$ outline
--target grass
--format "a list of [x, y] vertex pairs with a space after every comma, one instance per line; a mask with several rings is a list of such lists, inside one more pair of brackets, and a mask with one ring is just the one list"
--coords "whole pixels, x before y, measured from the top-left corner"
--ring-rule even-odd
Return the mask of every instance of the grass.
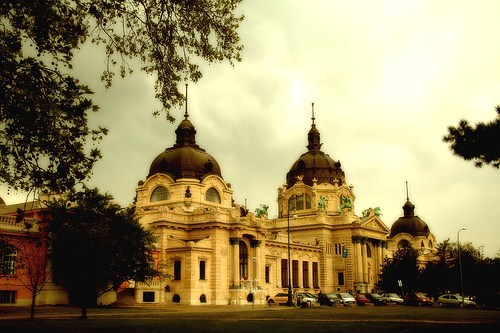
[[427, 308], [402, 306], [390, 307], [317, 307], [308, 309], [302, 308], [273, 307], [261, 306], [253, 308], [249, 306], [174, 306], [158, 307], [152, 306], [136, 308], [103, 308], [89, 309], [87, 321], [79, 319], [79, 310], [71, 307], [45, 307], [37, 308], [37, 320], [28, 321], [28, 312], [18, 308], [0, 309], [0, 333], [29, 332], [70, 332], [74, 333], [103, 332], [136, 333], [145, 332], [180, 333], [201, 332], [206, 333], [219, 332], [244, 333], [285, 332], [289, 333], [304, 332], [441, 332], [455, 329], [460, 331], [493, 332], [500, 332], [500, 310], [438, 308], [432, 307]]

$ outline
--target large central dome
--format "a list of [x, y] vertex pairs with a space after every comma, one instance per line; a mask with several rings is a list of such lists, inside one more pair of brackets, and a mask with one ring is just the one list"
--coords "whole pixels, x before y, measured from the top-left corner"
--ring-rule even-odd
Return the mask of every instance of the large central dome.
[[340, 187], [345, 181], [345, 175], [341, 168], [341, 163], [332, 159], [329, 155], [321, 151], [320, 134], [315, 125], [314, 121], [315, 119], [313, 113], [311, 129], [308, 134], [308, 151], [300, 156], [299, 158], [292, 166], [286, 177], [287, 184], [287, 188], [292, 187], [297, 181], [297, 176], [303, 176], [302, 181], [309, 186], [313, 186], [313, 181], [315, 178], [318, 184], [325, 183], [334, 184], [335, 179]]
[[188, 119], [188, 115], [186, 112], [185, 117], [179, 125], [175, 132], [177, 137], [175, 145], [167, 149], [156, 157], [151, 164], [148, 177], [158, 173], [170, 174], [174, 179], [185, 178], [193, 178], [201, 180], [205, 176], [209, 174], [214, 174], [222, 177], [220, 168], [218, 162], [209, 154], [203, 149], [199, 147], [196, 143], [195, 137], [196, 131], [193, 125]]

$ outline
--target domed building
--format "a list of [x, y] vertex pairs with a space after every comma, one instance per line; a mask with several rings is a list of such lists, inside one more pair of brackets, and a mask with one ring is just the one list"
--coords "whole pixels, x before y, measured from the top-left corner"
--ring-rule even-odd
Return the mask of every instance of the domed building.
[[269, 296], [288, 291], [289, 284], [293, 292], [370, 291], [376, 287], [386, 245], [385, 240], [389, 230], [381, 220], [378, 209], [366, 209], [361, 218], [354, 213], [355, 197], [352, 185], [348, 185], [340, 163], [321, 150], [320, 134], [316, 127], [314, 113], [308, 137], [307, 151], [292, 165], [286, 176], [286, 183], [278, 189], [278, 218], [268, 219], [266, 206], [257, 209], [254, 213], [233, 202], [233, 191], [222, 175], [221, 168], [215, 158], [196, 144], [196, 131], [186, 112], [176, 131], [176, 143], [154, 158], [145, 181], [140, 181], [136, 190], [136, 210], [141, 224], [156, 235], [156, 262], [163, 275], [155, 281], [133, 284], [135, 303], [232, 304], [265, 304]]
[[426, 222], [415, 215], [415, 205], [410, 202], [408, 195], [406, 201], [402, 207], [404, 215], [396, 220], [392, 225], [390, 233], [387, 238], [388, 242], [388, 252], [392, 257], [398, 249], [410, 247], [419, 250], [420, 255], [417, 259], [418, 264], [424, 267], [426, 263], [434, 260], [436, 249], [436, 241], [435, 237], [431, 232]]

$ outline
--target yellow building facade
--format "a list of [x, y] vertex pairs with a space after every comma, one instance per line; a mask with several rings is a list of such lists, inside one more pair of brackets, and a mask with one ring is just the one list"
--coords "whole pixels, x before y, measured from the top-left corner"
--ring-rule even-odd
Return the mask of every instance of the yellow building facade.
[[286, 183], [277, 190], [278, 218], [269, 219], [265, 205], [251, 213], [233, 201], [233, 191], [222, 175], [218, 162], [196, 143], [196, 131], [187, 112], [176, 130], [176, 143], [153, 159], [148, 176], [138, 184], [136, 191], [136, 210], [141, 224], [157, 236], [158, 264], [163, 273], [162, 278], [146, 283], [136, 283], [134, 287], [135, 303], [227, 304], [265, 304], [268, 297], [280, 292], [287, 292], [290, 282], [293, 291], [326, 292], [368, 292], [376, 289], [380, 270], [387, 248], [386, 236], [390, 231], [381, 219], [378, 208], [365, 210], [362, 217], [355, 214], [355, 196], [352, 185], [348, 184], [340, 163], [321, 150], [320, 133], [316, 128], [314, 115], [308, 135], [307, 151], [298, 158], [286, 176]]

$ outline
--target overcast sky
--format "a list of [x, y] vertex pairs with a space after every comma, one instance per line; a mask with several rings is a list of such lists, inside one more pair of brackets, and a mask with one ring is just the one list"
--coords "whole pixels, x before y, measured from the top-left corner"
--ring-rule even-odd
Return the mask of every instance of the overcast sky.
[[[500, 0], [445, 1], [350, 1], [248, 0], [237, 10], [246, 16], [239, 32], [244, 45], [243, 60], [233, 68], [226, 63], [204, 66], [204, 76], [198, 84], [190, 84], [188, 109], [197, 133], [197, 143], [219, 162], [224, 180], [232, 184], [235, 201], [248, 206], [252, 212], [262, 203], [270, 205], [270, 218], [277, 214], [277, 192], [291, 166], [306, 149], [308, 132], [311, 124], [311, 102], [315, 103], [316, 125], [321, 134], [322, 150], [336, 160], [340, 160], [348, 183], [354, 185], [355, 211], [359, 216], [365, 208], [380, 206], [384, 223], [389, 227], [403, 214], [402, 207], [406, 200], [405, 182], [408, 181], [410, 201], [416, 206], [415, 213], [427, 223], [439, 242], [448, 239], [456, 242], [458, 229], [467, 228], [460, 233], [460, 241], [483, 247], [484, 254], [491, 257], [500, 251], [500, 171], [487, 166], [480, 169], [452, 154], [442, 139], [449, 125], [456, 125], [461, 118], [472, 122], [489, 121], [496, 117], [495, 106], [500, 103]], [[134, 198], [137, 182], [146, 178], [153, 158], [175, 142], [175, 130], [184, 110], [174, 110], [178, 120], [173, 124], [150, 114], [160, 106], [154, 98], [153, 79], [137, 71], [131, 78], [115, 81], [113, 87], [106, 92], [98, 78], [103, 66], [103, 57], [91, 48], [83, 48], [78, 56], [76, 66], [82, 82], [87, 82], [96, 93], [94, 99], [101, 107], [101, 112], [92, 116], [91, 123], [106, 126], [111, 130], [101, 145], [104, 157], [96, 166], [91, 184], [111, 194], [123, 205], [128, 205]], [[9, 197], [2, 187], [0, 194], [8, 204], [20, 200], [13, 192]]]

